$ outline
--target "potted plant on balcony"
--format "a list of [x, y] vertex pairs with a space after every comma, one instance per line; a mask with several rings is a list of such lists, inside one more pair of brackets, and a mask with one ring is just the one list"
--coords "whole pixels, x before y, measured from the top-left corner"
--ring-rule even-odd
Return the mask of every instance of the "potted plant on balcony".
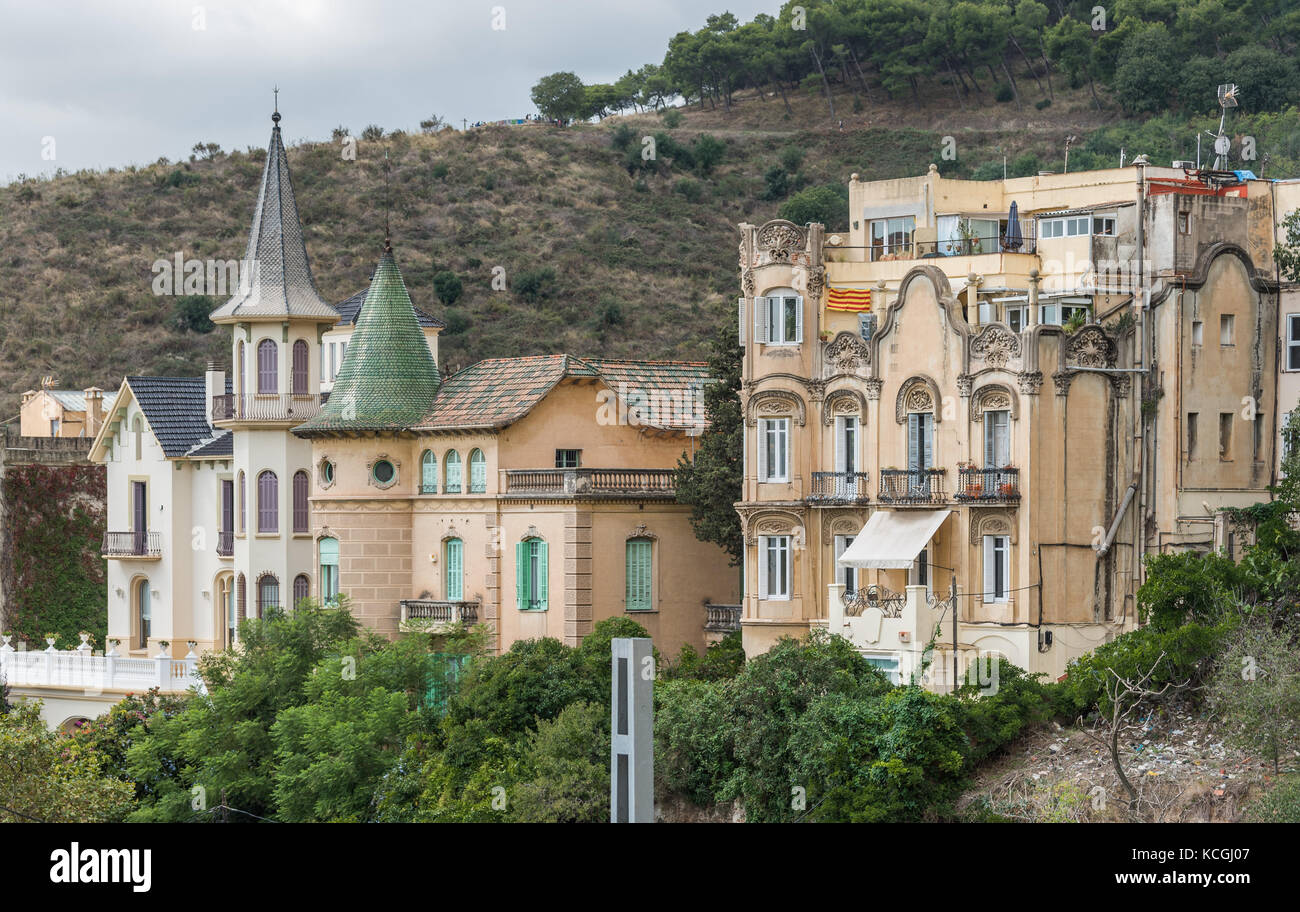
[[979, 498], [982, 494], [982, 482], [977, 480], [968, 480], [965, 485], [963, 491], [964, 496], [970, 498]]

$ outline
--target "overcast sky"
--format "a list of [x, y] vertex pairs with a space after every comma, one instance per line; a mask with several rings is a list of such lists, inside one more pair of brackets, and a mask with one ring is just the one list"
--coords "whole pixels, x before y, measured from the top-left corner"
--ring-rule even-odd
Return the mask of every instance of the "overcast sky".
[[[273, 86], [278, 84], [285, 140], [328, 139], [332, 128], [341, 124], [357, 132], [368, 123], [413, 131], [432, 112], [454, 121], [494, 120], [534, 113], [528, 94], [540, 75], [570, 69], [588, 82], [609, 81], [647, 62], [660, 63], [669, 38], [680, 30], [701, 28], [707, 14], [728, 9], [744, 23], [758, 12], [776, 12], [781, 0], [283, 0], [222, 0], [197, 4], [191, 0], [0, 0], [0, 181], [54, 171], [150, 163], [161, 156], [182, 160], [197, 141], [217, 142], [224, 148], [264, 147], [269, 133]], [[493, 30], [494, 8], [504, 9], [505, 29]]]

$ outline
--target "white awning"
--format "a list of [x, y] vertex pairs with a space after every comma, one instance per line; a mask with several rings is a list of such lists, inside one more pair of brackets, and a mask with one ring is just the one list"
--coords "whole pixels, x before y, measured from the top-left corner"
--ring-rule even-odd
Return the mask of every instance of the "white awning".
[[839, 559], [838, 564], [842, 566], [875, 569], [906, 569], [911, 567], [919, 554], [950, 514], [950, 510], [893, 511], [877, 510], [871, 517]]

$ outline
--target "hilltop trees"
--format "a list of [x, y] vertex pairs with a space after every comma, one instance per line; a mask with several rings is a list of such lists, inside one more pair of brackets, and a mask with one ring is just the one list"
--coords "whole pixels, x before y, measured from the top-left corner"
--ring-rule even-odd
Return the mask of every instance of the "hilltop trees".
[[587, 109], [588, 99], [585, 86], [573, 72], [557, 72], [544, 77], [534, 86], [531, 92], [532, 101], [543, 115], [549, 119], [564, 121], [573, 118], [580, 118]]

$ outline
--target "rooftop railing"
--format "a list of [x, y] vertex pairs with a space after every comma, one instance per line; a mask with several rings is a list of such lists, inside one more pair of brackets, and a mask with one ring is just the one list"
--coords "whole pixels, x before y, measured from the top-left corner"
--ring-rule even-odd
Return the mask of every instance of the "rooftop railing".
[[225, 394], [212, 397], [213, 422], [234, 421], [304, 421], [320, 413], [323, 402], [322, 393], [310, 394]]
[[505, 494], [511, 495], [572, 496], [617, 496], [672, 499], [675, 495], [675, 469], [614, 469], [578, 468], [574, 469], [546, 469], [506, 470]]

